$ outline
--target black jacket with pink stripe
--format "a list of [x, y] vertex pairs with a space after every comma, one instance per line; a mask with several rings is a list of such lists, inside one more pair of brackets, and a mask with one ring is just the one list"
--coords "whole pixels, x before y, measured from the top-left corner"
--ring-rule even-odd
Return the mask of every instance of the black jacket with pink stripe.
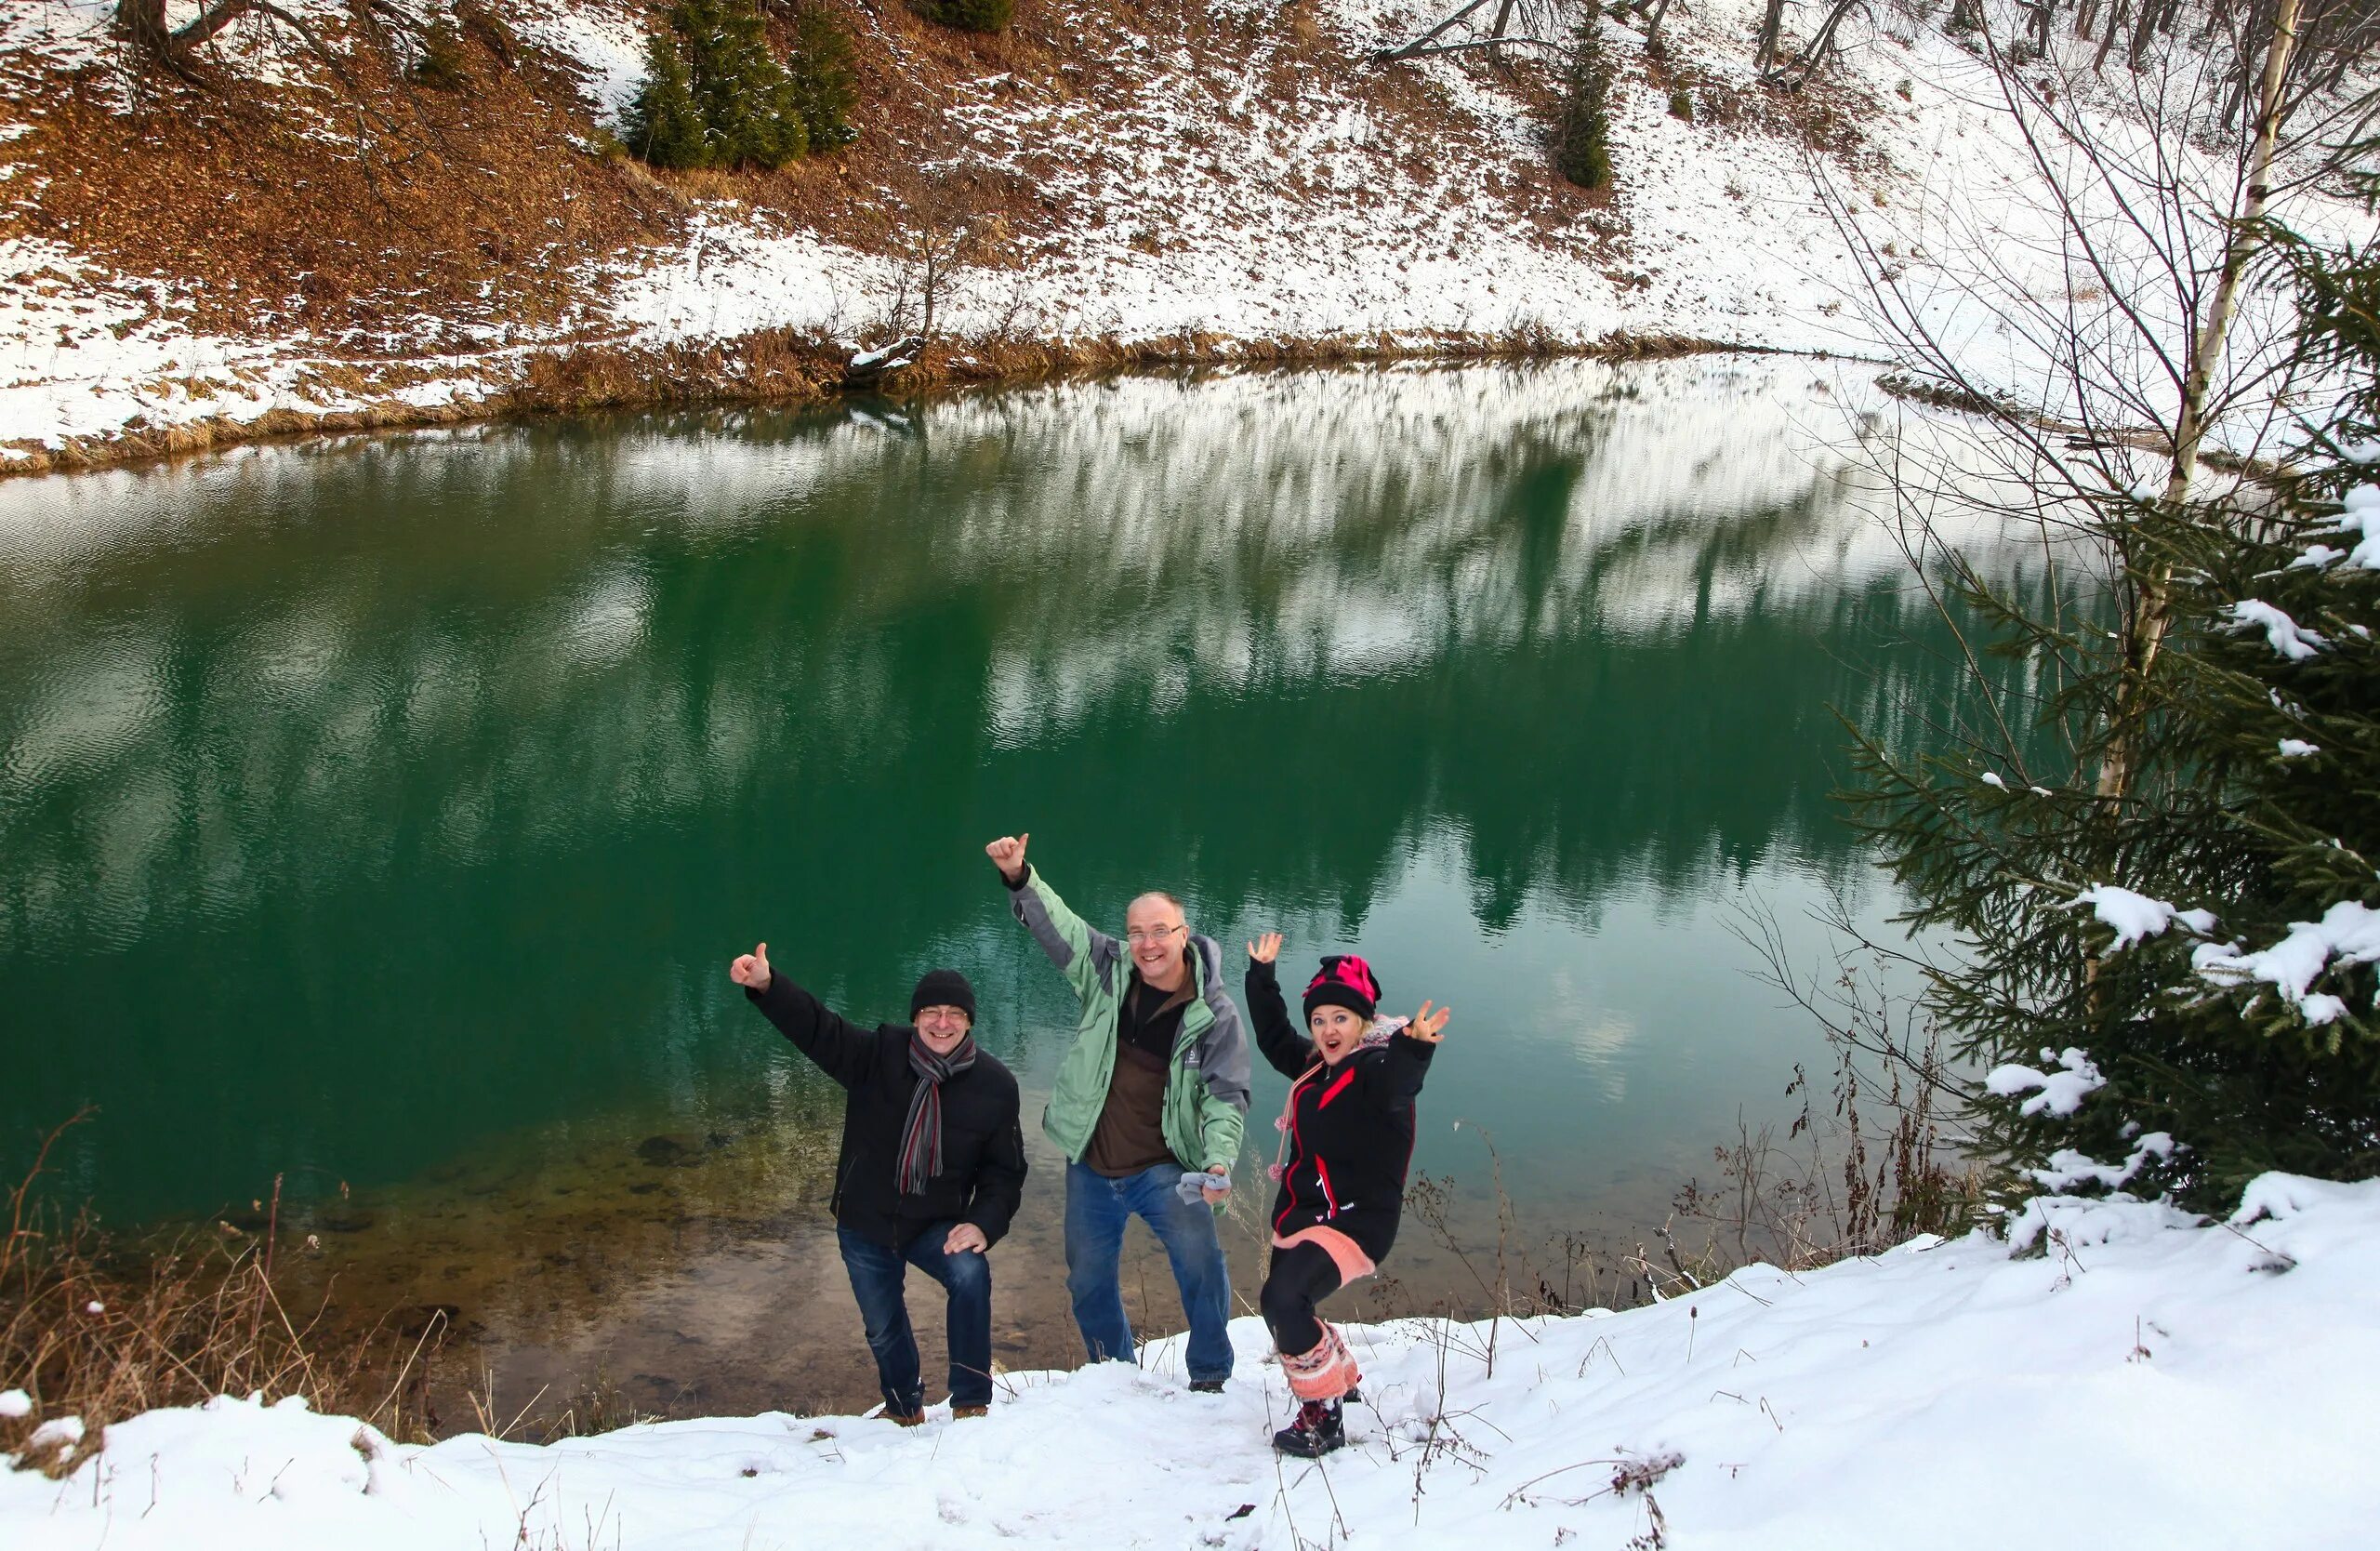
[[1251, 960], [1246, 976], [1246, 1004], [1262, 1054], [1293, 1083], [1285, 1114], [1287, 1144], [1270, 1222], [1276, 1237], [1319, 1225], [1346, 1233], [1376, 1265], [1385, 1259], [1396, 1235], [1416, 1125], [1415, 1105], [1435, 1046], [1400, 1033], [1360, 1049], [1332, 1068], [1324, 1068], [1313, 1043], [1294, 1024], [1272, 964]]

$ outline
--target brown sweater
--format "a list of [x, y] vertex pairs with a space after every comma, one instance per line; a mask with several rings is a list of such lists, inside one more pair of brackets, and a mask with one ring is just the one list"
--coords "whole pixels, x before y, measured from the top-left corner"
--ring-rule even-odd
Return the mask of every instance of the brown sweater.
[[1169, 995], [1144, 984], [1135, 970], [1118, 1013], [1117, 1054], [1105, 1103], [1083, 1158], [1085, 1164], [1103, 1176], [1120, 1179], [1174, 1160], [1161, 1129], [1164, 1095], [1183, 1012], [1192, 994], [1189, 982]]

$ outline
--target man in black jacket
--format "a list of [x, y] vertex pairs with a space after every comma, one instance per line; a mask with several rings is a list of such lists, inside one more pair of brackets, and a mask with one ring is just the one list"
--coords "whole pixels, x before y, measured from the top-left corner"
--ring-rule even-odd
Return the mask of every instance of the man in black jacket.
[[857, 1029], [786, 977], [773, 973], [764, 943], [731, 963], [731, 977], [786, 1037], [848, 1092], [833, 1201], [839, 1241], [879, 1372], [888, 1418], [907, 1426], [925, 1420], [919, 1357], [903, 1295], [905, 1267], [913, 1264], [945, 1286], [953, 1417], [983, 1416], [990, 1402], [990, 1277], [986, 1251], [1004, 1235], [1018, 1205], [1026, 1167], [1020, 1129], [1018, 1086], [1010, 1071], [972, 1040], [974, 1000], [969, 981], [953, 970], [933, 970], [920, 979], [911, 998], [911, 1024]]

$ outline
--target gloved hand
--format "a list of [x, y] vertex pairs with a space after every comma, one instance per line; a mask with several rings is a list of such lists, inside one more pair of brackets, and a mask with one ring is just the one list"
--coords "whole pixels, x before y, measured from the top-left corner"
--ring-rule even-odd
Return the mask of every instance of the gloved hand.
[[1203, 1199], [1203, 1192], [1207, 1190], [1230, 1191], [1229, 1175], [1196, 1171], [1185, 1171], [1177, 1182], [1176, 1192], [1186, 1204], [1198, 1204]]

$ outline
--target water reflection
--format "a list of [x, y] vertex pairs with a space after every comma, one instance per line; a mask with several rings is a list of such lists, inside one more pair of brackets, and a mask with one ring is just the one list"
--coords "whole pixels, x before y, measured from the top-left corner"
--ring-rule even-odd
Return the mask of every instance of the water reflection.
[[1948, 654], [1896, 646], [1937, 630], [1864, 505], [1833, 400], [1810, 394], [1806, 367], [1674, 363], [1078, 384], [928, 406], [888, 435], [885, 410], [645, 418], [266, 449], [166, 470], [0, 484], [0, 1156], [16, 1167], [37, 1128], [92, 1100], [104, 1113], [65, 1154], [69, 1181], [121, 1217], [208, 1209], [285, 1170], [300, 1197], [411, 1181], [498, 1153], [523, 1170], [577, 1127], [616, 1152], [648, 1131], [783, 1134], [817, 1089], [719, 988], [721, 955], [750, 936], [854, 1012], [887, 1009], [928, 962], [959, 961], [982, 984], [987, 1040], [1038, 1075], [1065, 1023], [1051, 978], [1024, 958], [979, 854], [984, 837], [1021, 825], [1067, 892], [1096, 910], [1162, 881], [1224, 937], [1278, 922], [1305, 952], [1361, 931], [1396, 991], [1455, 1001], [1479, 1055], [1433, 1081], [1443, 1113], [1498, 1118], [1533, 1186], [1582, 1198], [1667, 1169], [1807, 1046], [1717, 948], [1712, 906], [1754, 882], [1792, 898], [1863, 875], [1825, 799], [1841, 738], [1830, 705], [1871, 717], [1957, 694]]

